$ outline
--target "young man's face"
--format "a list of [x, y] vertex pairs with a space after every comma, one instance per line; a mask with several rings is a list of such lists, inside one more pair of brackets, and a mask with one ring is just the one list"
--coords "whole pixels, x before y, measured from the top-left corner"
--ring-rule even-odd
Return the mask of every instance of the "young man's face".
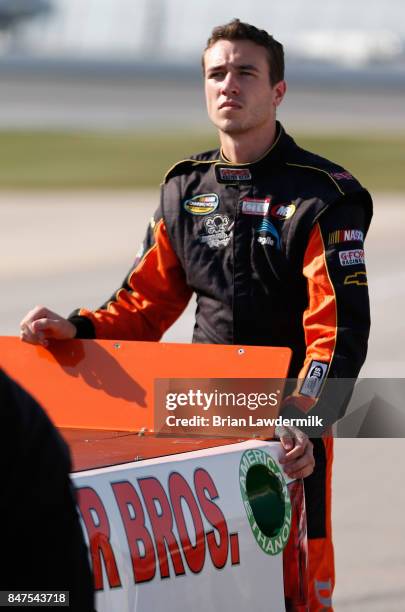
[[211, 120], [218, 129], [227, 134], [235, 136], [262, 128], [271, 129], [274, 125], [276, 112], [276, 108], [282, 100], [285, 93], [286, 86], [284, 81], [271, 85], [269, 75], [269, 65], [265, 48], [247, 40], [238, 40], [234, 41], [220, 40], [207, 50], [204, 57], [205, 73], [205, 90], [208, 114]]

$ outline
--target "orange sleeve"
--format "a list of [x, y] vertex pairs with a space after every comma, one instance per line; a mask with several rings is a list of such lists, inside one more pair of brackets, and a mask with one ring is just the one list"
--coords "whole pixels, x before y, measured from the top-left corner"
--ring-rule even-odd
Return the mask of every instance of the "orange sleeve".
[[179, 317], [191, 297], [192, 291], [187, 285], [182, 267], [170, 243], [163, 219], [161, 217], [157, 222], [153, 221], [148, 231], [148, 247], [132, 268], [122, 286], [103, 307], [95, 311], [80, 309], [77, 314], [90, 320], [93, 325], [96, 338], [111, 339], [158, 341], [171, 324]]
[[317, 222], [311, 232], [303, 263], [303, 274], [307, 278], [308, 304], [303, 316], [303, 322], [306, 345], [306, 357], [302, 368], [299, 374], [299, 379], [303, 379], [312, 360], [328, 363], [332, 361], [335, 349], [337, 336], [337, 307], [335, 290], [330, 277], [327, 265], [325, 249], [319, 225]]

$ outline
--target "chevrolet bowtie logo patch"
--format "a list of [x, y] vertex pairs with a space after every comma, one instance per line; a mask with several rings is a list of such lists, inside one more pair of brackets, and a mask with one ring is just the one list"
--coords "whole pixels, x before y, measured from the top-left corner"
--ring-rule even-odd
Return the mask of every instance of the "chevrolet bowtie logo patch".
[[218, 164], [215, 167], [216, 178], [219, 183], [237, 184], [244, 183], [251, 183], [252, 179], [252, 175], [249, 168], [241, 168], [226, 166], [222, 166]]
[[353, 274], [349, 275], [346, 276], [344, 280], [344, 285], [350, 285], [355, 284], [361, 286], [367, 286], [368, 284], [367, 279], [366, 272], [362, 271], [360, 271]]

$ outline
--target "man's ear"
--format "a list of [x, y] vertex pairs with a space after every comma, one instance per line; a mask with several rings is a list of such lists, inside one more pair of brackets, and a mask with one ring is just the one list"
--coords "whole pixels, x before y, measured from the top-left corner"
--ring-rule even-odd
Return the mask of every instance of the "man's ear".
[[287, 90], [287, 85], [285, 80], [283, 80], [276, 83], [273, 87], [273, 102], [275, 107], [279, 106], [283, 100]]

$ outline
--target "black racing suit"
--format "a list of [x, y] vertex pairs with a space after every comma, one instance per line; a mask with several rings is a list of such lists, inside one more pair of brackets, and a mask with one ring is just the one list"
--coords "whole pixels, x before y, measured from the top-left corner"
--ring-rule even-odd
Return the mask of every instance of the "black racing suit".
[[[197, 155], [176, 164], [167, 174], [162, 188], [160, 205], [149, 225], [146, 238], [124, 283], [105, 305], [93, 313], [82, 308], [70, 317], [77, 327], [77, 337], [146, 340], [158, 340], [184, 309], [192, 293], [196, 292], [197, 304], [193, 341], [199, 343], [289, 346], [293, 352], [289, 376], [302, 379], [285, 404], [285, 408], [309, 410], [319, 400], [326, 377], [356, 379], [366, 355], [370, 321], [363, 243], [372, 217], [372, 203], [368, 192], [343, 168], [300, 148], [278, 123], [275, 143], [260, 159], [248, 164], [230, 164], [218, 150]], [[329, 539], [328, 552], [322, 547], [312, 555], [319, 557], [312, 573], [314, 586], [325, 607], [334, 584], [332, 547], [330, 533], [330, 485], [325, 484], [330, 472], [327, 443], [319, 438], [315, 443], [316, 470], [305, 482], [310, 544]]]

